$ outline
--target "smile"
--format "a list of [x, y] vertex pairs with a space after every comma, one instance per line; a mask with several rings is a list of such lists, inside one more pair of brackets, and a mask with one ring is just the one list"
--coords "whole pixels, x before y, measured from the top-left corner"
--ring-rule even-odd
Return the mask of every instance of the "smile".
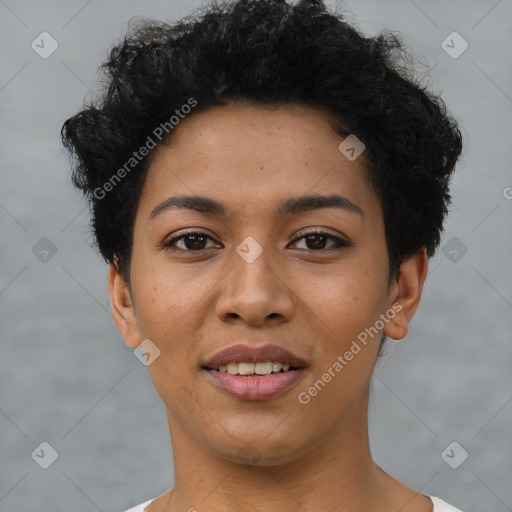
[[272, 373], [285, 372], [296, 369], [297, 368], [292, 368], [287, 364], [275, 361], [265, 361], [267, 362], [249, 363], [242, 362], [240, 363], [233, 363], [222, 365], [218, 368], [218, 371], [232, 375], [246, 376], [251, 375], [268, 375]]
[[268, 344], [257, 346], [247, 343], [243, 343], [226, 347], [204, 362], [202, 368], [211, 382], [218, 389], [238, 399], [251, 401], [271, 399], [283, 394], [294, 386], [302, 377], [306, 368], [306, 361], [284, 348], [276, 345]]
[[233, 374], [211, 369], [205, 369], [210, 380], [215, 386], [224, 392], [238, 399], [250, 401], [267, 400], [271, 399], [283, 394], [296, 385], [303, 375], [305, 368], [290, 369], [285, 371], [281, 368], [279, 371], [266, 374]]

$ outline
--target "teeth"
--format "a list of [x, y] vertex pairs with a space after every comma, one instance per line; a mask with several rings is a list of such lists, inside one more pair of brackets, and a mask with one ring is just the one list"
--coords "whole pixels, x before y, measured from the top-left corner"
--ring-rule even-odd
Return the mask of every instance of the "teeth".
[[255, 364], [255, 373], [259, 375], [267, 375], [271, 373], [273, 369], [273, 363], [271, 362], [260, 362]]
[[247, 375], [254, 374], [255, 368], [255, 364], [253, 363], [239, 363], [239, 366], [238, 373], [242, 375]]
[[238, 373], [239, 365], [237, 364], [228, 364], [227, 367], [227, 371], [228, 373], [233, 375]]
[[274, 361], [267, 361], [269, 362], [247, 363], [230, 363], [226, 365], [221, 365], [218, 370], [221, 372], [228, 373], [232, 375], [268, 375], [271, 373], [276, 373], [282, 371], [288, 371], [290, 367], [289, 365]]

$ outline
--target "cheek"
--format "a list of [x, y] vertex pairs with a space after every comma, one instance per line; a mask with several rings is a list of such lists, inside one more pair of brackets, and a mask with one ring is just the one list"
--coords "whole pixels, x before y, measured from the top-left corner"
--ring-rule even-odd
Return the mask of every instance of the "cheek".
[[144, 331], [162, 334], [163, 330], [170, 330], [177, 321], [193, 308], [193, 304], [199, 300], [200, 293], [205, 291], [200, 286], [200, 281], [188, 277], [182, 270], [164, 264], [157, 258], [149, 256], [145, 258], [142, 256], [137, 259], [145, 263], [137, 265], [137, 272], [133, 281], [133, 287], [136, 303], [138, 321]]
[[320, 416], [324, 418], [326, 428], [334, 427], [348, 410], [352, 409], [367, 388], [377, 358], [381, 335], [364, 338], [366, 329], [373, 325], [385, 307], [384, 295], [379, 293], [380, 280], [379, 275], [363, 271], [356, 275], [352, 274], [348, 276], [333, 278], [323, 288], [323, 294], [318, 287], [316, 293], [308, 296], [308, 314], [312, 314], [309, 332], [318, 334], [315, 338], [315, 344], [322, 348], [315, 351], [316, 356], [311, 367], [311, 376], [299, 389], [298, 403], [314, 416]]
[[151, 339], [160, 349], [159, 366], [169, 370], [174, 374], [189, 372], [197, 357], [200, 341], [198, 337], [207, 315], [208, 298], [207, 293], [209, 286], [204, 276], [202, 278], [199, 272], [184, 268], [179, 269], [148, 258], [144, 261], [149, 262], [144, 269], [140, 269], [133, 285], [139, 330], [142, 337]]
[[355, 264], [349, 264], [337, 267], [331, 266], [326, 272], [310, 275], [305, 279], [301, 280], [301, 290], [300, 295], [310, 311], [318, 321], [318, 325], [324, 329], [327, 337], [347, 342], [349, 338], [356, 336], [362, 330], [372, 324], [381, 312], [386, 303], [386, 275], [382, 275], [380, 269], [374, 267], [371, 261], [360, 261]]

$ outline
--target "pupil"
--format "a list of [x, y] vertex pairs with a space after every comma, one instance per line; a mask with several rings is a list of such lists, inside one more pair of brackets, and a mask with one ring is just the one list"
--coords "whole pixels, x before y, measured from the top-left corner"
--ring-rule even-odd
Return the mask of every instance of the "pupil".
[[[206, 237], [203, 235], [188, 235], [185, 239], [185, 244], [188, 249], [201, 249], [204, 247], [201, 245], [201, 241], [204, 244]], [[190, 247], [191, 244], [189, 243], [191, 239], [196, 240], [191, 242], [193, 247]], [[198, 239], [200, 240], [199, 244], [202, 246], [198, 247], [197, 248]]]
[[313, 242], [313, 246], [317, 246], [312, 248], [317, 249], [323, 249], [325, 245], [326, 239], [327, 238], [323, 235], [319, 234], [308, 234], [306, 238], [306, 244], [307, 242], [309, 248], [311, 248], [309, 244], [312, 241], [314, 241], [315, 237], [317, 240], [318, 238], [322, 239], [322, 242], [316, 244]]

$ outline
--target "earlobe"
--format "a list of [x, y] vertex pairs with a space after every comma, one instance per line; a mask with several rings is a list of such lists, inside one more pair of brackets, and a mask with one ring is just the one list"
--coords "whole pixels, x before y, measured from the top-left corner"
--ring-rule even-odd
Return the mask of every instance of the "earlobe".
[[386, 325], [384, 329], [384, 334], [393, 339], [398, 340], [403, 338], [407, 335], [409, 327], [409, 323], [416, 311], [420, 301], [424, 283], [426, 278], [428, 267], [428, 261], [425, 248], [406, 259], [400, 266], [400, 275], [397, 281], [393, 287], [390, 296], [390, 307], [395, 311], [395, 315]]
[[108, 283], [111, 307], [114, 321], [116, 326], [124, 340], [131, 347], [136, 348], [140, 343], [140, 338], [137, 320], [128, 284], [126, 282], [115, 265], [111, 263], [109, 268]]

